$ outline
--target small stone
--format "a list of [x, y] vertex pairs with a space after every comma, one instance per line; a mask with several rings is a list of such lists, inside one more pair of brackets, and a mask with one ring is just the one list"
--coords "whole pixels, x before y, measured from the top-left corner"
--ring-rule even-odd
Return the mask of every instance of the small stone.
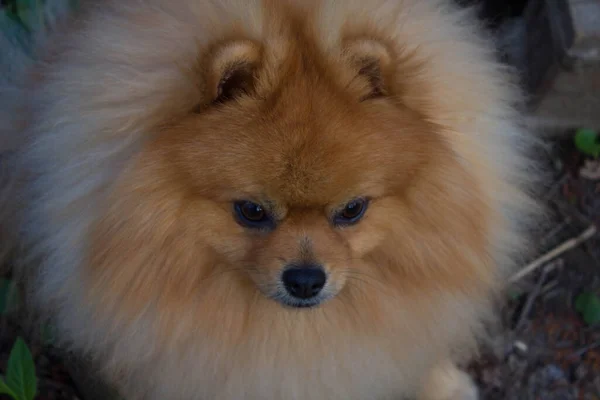
[[575, 369], [574, 374], [574, 376], [577, 381], [585, 379], [588, 374], [588, 369], [585, 364], [581, 364]]
[[554, 382], [561, 381], [565, 380], [565, 374], [563, 370], [559, 367], [557, 365], [551, 364], [545, 368], [544, 372], [546, 376], [549, 380]]
[[523, 342], [519, 340], [518, 340], [513, 343], [513, 347], [517, 355], [523, 356], [527, 354], [528, 350], [528, 345]]

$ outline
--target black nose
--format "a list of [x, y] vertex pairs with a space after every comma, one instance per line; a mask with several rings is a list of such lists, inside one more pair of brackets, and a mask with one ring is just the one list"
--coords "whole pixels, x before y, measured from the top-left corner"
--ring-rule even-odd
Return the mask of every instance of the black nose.
[[288, 293], [292, 296], [302, 299], [308, 299], [316, 296], [321, 291], [325, 284], [327, 278], [325, 273], [322, 268], [313, 266], [309, 266], [305, 267], [293, 267], [285, 270], [282, 276], [282, 280]]

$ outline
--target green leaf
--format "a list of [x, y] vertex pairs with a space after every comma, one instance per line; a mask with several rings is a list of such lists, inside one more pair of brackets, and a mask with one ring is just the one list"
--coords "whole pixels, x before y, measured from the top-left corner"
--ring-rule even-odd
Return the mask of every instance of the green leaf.
[[37, 380], [34, 361], [29, 349], [23, 340], [19, 337], [14, 344], [9, 357], [6, 376], [6, 383], [14, 392], [17, 396], [17, 400], [33, 400], [37, 392]]
[[600, 138], [597, 131], [589, 129], [579, 129], [576, 133], [574, 138], [577, 149], [583, 153], [587, 155], [592, 156], [596, 158], [600, 156]]
[[600, 298], [595, 294], [591, 292], [584, 292], [577, 296], [575, 303], [575, 310], [581, 314], [586, 324], [590, 325], [594, 325], [600, 323]]
[[588, 302], [589, 302], [589, 298], [593, 295], [589, 292], [585, 292], [578, 295], [575, 301], [575, 310], [580, 313], [583, 313]]
[[17, 396], [8, 385], [7, 385], [2, 377], [0, 377], [0, 394], [5, 394], [11, 396], [13, 399], [18, 400]]
[[42, 9], [41, 5], [39, 0], [27, 0], [20, 2], [17, 6], [17, 14], [19, 18], [26, 27], [31, 31], [35, 31], [43, 28]]

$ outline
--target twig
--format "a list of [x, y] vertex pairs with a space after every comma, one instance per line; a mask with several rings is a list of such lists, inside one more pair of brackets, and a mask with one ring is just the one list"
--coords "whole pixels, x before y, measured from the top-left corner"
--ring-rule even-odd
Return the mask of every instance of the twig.
[[584, 355], [586, 353], [591, 350], [593, 350], [598, 347], [600, 347], [600, 341], [596, 341], [596, 342], [590, 344], [579, 349], [572, 353], [573, 356], [577, 356], [580, 357]]
[[547, 294], [549, 292], [553, 289], [555, 289], [558, 284], [559, 284], [558, 280], [555, 279], [547, 284], [542, 288], [542, 292], [543, 294]]
[[571, 217], [566, 216], [565, 221], [561, 223], [552, 229], [547, 233], [540, 239], [540, 245], [546, 245], [549, 240], [559, 233], [564, 229], [571, 223]]
[[555, 204], [561, 214], [566, 219], [570, 218], [574, 218], [578, 221], [586, 225], [592, 225], [593, 223], [589, 218], [582, 213], [576, 208], [565, 202], [560, 200], [556, 200], [554, 204]]
[[537, 259], [520, 270], [509, 278], [509, 283], [513, 283], [521, 279], [544, 264], [548, 262], [592, 237], [596, 234], [597, 230], [596, 226], [594, 225], [589, 227], [582, 233], [578, 236], [570, 239], [564, 242], [560, 245]]
[[546, 278], [549, 272], [554, 269], [554, 264], [550, 264], [543, 268], [540, 276], [534, 288], [529, 294], [518, 321], [515, 327], [515, 332], [519, 332], [522, 326], [530, 312], [535, 300], [541, 292], [543, 285], [546, 281]]

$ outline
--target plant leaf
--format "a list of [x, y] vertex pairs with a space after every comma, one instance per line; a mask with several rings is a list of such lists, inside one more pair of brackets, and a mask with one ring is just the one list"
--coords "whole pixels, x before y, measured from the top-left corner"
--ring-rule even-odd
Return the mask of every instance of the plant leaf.
[[592, 296], [592, 292], [585, 292], [578, 295], [575, 301], [575, 310], [580, 313], [583, 313], [588, 302], [589, 302], [589, 298]]
[[19, 337], [14, 344], [10, 354], [7, 366], [6, 383], [16, 394], [18, 400], [33, 400], [37, 392], [37, 380], [34, 361], [30, 351], [23, 339]]
[[596, 158], [600, 156], [600, 138], [597, 131], [589, 129], [579, 129], [576, 133], [574, 138], [577, 149], [583, 153], [590, 156], [596, 157]]
[[5, 394], [11, 396], [13, 399], [18, 400], [17, 396], [8, 385], [7, 385], [2, 377], [0, 377], [0, 394]]
[[575, 310], [581, 314], [586, 324], [590, 325], [594, 325], [600, 323], [600, 298], [595, 294], [591, 292], [585, 292], [580, 294], [577, 298], [575, 304]]

